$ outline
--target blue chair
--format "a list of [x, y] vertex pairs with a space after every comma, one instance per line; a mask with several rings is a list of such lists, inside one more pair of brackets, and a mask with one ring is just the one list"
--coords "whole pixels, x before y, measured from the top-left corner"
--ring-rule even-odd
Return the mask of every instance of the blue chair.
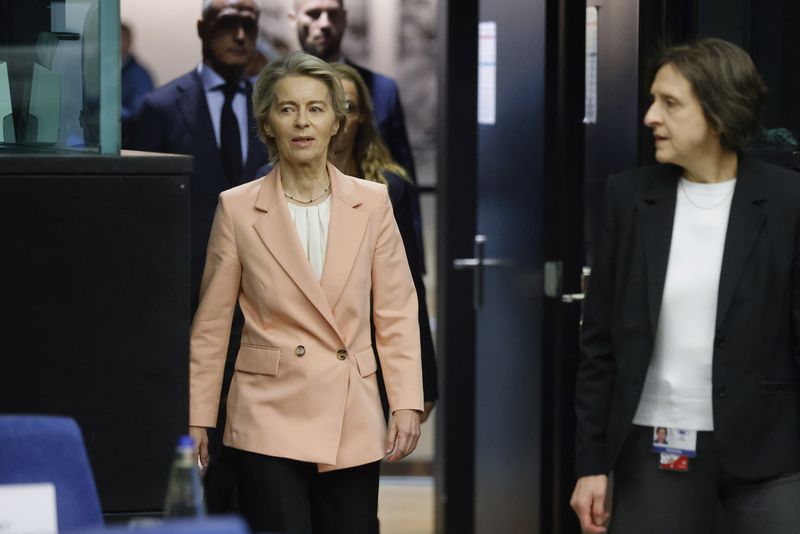
[[60, 532], [72, 529], [103, 525], [103, 518], [93, 476], [80, 430], [75, 421], [67, 417], [28, 415], [0, 415], [0, 484], [23, 484], [49, 482], [55, 485], [58, 526]]
[[232, 516], [219, 516], [200, 519], [182, 520], [168, 520], [156, 525], [134, 526], [121, 525], [104, 528], [81, 529], [67, 534], [192, 534], [250, 534], [248, 527], [240, 518]]

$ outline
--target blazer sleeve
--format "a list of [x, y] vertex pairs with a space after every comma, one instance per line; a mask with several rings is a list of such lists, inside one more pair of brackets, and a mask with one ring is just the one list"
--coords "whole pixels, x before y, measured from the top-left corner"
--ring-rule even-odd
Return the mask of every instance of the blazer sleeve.
[[576, 433], [576, 474], [578, 478], [589, 475], [608, 474], [609, 468], [606, 464], [605, 446], [607, 425], [613, 391], [616, 365], [613, 350], [612, 328], [615, 273], [614, 263], [618, 225], [615, 219], [612, 190], [614, 181], [613, 177], [607, 182], [602, 214], [602, 226], [598, 239], [587, 296], [581, 334], [581, 357], [577, 375], [575, 408], [577, 424]]
[[426, 290], [423, 278], [424, 270], [423, 262], [418, 252], [423, 247], [415, 230], [413, 216], [413, 197], [417, 194], [414, 185], [395, 175], [391, 175], [389, 183], [389, 190], [395, 219], [402, 238], [411, 273], [415, 287], [418, 303], [418, 318], [419, 322], [424, 395], [425, 402], [436, 402], [439, 396], [438, 391], [438, 372], [434, 346], [426, 300]]
[[190, 426], [215, 427], [232, 320], [240, 288], [242, 269], [237, 250], [233, 222], [225, 202], [224, 196], [220, 195], [210, 235], [205, 266], [201, 283], [199, 304], [192, 327], [190, 343]]
[[406, 257], [403, 241], [396, 224], [387, 190], [383, 190], [384, 199], [379, 214], [379, 227], [372, 264], [372, 292], [376, 347], [379, 356], [391, 412], [403, 409], [423, 410], [423, 395], [417, 294]]
[[144, 98], [139, 108], [130, 121], [128, 133], [125, 142], [126, 149], [154, 152], [164, 152], [164, 127], [165, 117], [163, 111], [153, 98], [151, 93]]

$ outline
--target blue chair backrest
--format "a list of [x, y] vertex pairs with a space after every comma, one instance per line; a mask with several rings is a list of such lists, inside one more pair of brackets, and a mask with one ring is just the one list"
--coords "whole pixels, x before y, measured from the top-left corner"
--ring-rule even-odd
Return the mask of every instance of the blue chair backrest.
[[103, 518], [93, 476], [80, 430], [73, 419], [65, 417], [26, 415], [0, 415], [0, 484], [23, 484], [43, 482], [54, 483], [56, 493], [57, 513], [59, 531], [75, 528], [103, 525]]
[[117, 526], [102, 528], [81, 529], [68, 534], [250, 534], [248, 527], [240, 518], [232, 516], [224, 517], [214, 517], [192, 520], [167, 520], [160, 524], [137, 527], [123, 526]]

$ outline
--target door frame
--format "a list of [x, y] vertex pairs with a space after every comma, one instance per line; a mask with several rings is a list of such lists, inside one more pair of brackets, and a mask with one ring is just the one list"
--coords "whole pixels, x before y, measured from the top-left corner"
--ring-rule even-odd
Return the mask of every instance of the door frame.
[[436, 515], [437, 533], [461, 534], [474, 532], [475, 384], [475, 319], [472, 306], [472, 272], [453, 270], [453, 259], [471, 257], [476, 230], [477, 182], [477, 64], [479, 0], [440, 0], [438, 7], [439, 61], [438, 70], [437, 172], [438, 176], [437, 223], [439, 234], [437, 241], [437, 351], [440, 367], [440, 398], [437, 409]]

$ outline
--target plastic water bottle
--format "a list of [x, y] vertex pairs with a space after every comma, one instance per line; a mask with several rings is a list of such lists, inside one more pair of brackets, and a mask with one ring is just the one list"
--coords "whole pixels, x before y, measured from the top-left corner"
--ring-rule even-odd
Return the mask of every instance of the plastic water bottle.
[[185, 517], [205, 517], [205, 509], [203, 501], [203, 494], [197, 462], [194, 452], [194, 440], [189, 436], [181, 436], [178, 441], [175, 457], [171, 467], [165, 503], [165, 511], [164, 516], [168, 518]]

